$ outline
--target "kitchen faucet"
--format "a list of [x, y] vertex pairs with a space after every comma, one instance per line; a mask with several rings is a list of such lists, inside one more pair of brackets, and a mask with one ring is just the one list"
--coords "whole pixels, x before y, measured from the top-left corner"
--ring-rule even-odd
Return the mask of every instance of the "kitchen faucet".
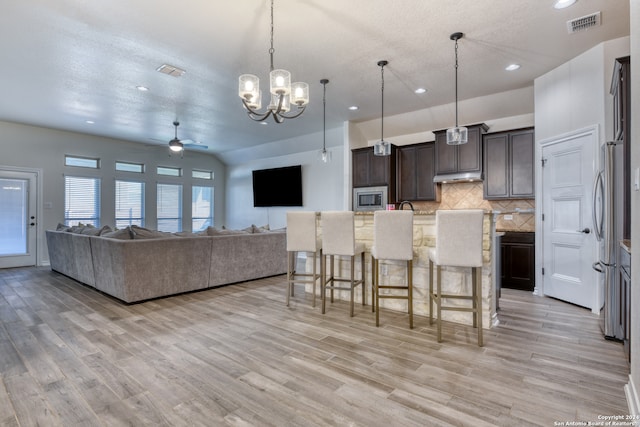
[[414, 211], [414, 207], [410, 201], [402, 201], [399, 206], [399, 210], [403, 210], [403, 206], [406, 204], [408, 204], [412, 211]]

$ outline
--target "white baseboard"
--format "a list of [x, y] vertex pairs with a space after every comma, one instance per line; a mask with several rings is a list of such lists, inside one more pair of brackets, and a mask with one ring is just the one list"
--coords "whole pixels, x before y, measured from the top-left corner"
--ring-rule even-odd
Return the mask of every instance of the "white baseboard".
[[629, 410], [629, 415], [633, 415], [635, 416], [640, 415], [640, 400], [634, 383], [631, 375], [629, 375], [629, 382], [625, 385], [624, 389], [626, 397]]

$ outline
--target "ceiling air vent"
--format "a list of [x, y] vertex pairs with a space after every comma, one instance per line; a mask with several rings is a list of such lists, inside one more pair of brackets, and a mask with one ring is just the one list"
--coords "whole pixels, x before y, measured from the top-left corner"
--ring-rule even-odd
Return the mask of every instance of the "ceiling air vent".
[[592, 27], [599, 26], [601, 23], [601, 15], [600, 11], [599, 11], [592, 14], [571, 20], [567, 21], [567, 29], [569, 34], [570, 34], [586, 30]]
[[161, 73], [169, 75], [175, 77], [180, 77], [185, 74], [186, 71], [177, 67], [166, 64], [164, 64], [159, 67], [155, 70]]

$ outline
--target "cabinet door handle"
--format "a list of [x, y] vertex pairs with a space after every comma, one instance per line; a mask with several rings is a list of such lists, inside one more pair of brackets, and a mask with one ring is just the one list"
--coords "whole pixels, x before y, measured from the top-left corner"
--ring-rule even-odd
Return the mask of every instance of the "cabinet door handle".
[[586, 227], [582, 230], [578, 230], [578, 232], [586, 234], [588, 234], [592, 231], [587, 227]]

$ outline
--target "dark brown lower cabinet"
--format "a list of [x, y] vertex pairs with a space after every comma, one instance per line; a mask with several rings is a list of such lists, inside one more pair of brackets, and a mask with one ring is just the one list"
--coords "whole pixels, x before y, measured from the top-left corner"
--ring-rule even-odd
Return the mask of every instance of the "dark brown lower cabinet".
[[531, 232], [506, 232], [501, 239], [501, 287], [529, 291], [533, 291], [535, 286], [535, 233]]

